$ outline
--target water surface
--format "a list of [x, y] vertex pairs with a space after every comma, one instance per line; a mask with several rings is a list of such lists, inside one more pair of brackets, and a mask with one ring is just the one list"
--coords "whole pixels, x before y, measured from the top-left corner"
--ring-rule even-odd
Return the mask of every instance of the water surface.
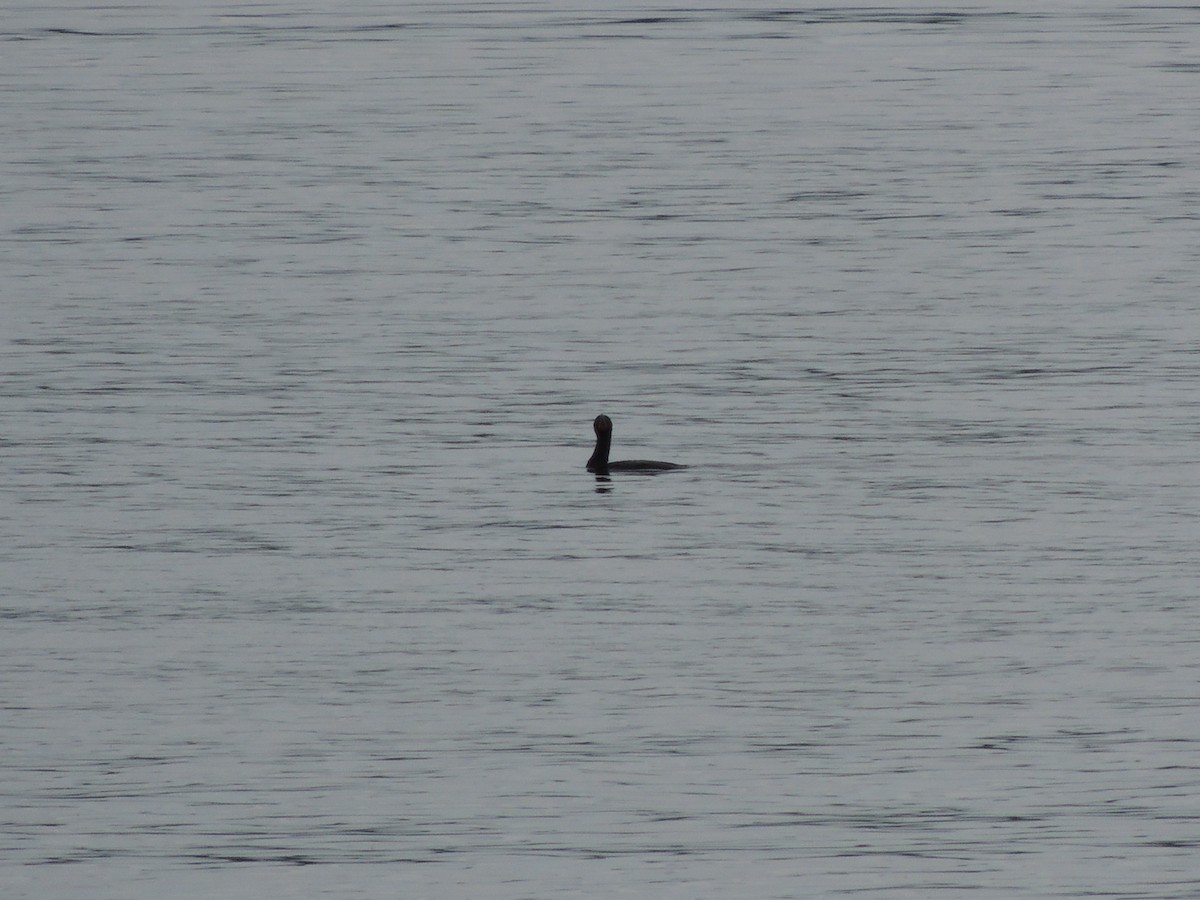
[[[1200, 889], [1198, 842], [1197, 398], [1200, 13], [1192, 8], [1097, 4], [864, 8], [395, 4], [342, 6], [17, 5], [3, 24], [0, 359], [0, 674], [4, 690], [0, 883], [9, 897], [914, 897], [1194, 897]], [[615, 420], [614, 454], [689, 464], [662, 477], [598, 480], [583, 470], [596, 413]]]

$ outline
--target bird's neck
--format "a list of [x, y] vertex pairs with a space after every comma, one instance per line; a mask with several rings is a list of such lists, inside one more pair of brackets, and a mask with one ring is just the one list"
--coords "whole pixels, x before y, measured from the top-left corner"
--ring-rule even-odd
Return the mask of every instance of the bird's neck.
[[598, 435], [595, 449], [593, 454], [587, 464], [587, 470], [592, 471], [606, 468], [609, 461], [609, 457], [611, 441], [611, 433]]

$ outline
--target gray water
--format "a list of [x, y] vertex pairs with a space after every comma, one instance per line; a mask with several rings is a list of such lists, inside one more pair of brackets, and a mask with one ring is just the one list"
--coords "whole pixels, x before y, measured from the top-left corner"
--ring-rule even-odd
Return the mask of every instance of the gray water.
[[[1200, 9], [1099, 3], [863, 7], [353, 3], [346, 5], [9, 4], [0, 34], [0, 422], [0, 891], [6, 897], [671, 898], [1200, 896], [1200, 560], [1200, 220]], [[614, 455], [671, 459], [690, 468], [655, 477], [586, 474], [594, 415], [615, 419]]]

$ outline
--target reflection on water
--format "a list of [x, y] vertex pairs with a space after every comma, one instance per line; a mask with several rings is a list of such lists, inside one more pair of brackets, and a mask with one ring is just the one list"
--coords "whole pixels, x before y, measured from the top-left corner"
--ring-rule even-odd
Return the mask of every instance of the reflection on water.
[[[1197, 461], [1194, 67], [1187, 8], [884, 10], [390, 8], [364, 3], [324, 14], [267, 6], [215, 17], [202, 9], [17, 7], [9, 17], [2, 329], [1, 652], [7, 896], [837, 896], [1195, 896], [1200, 877], [1195, 851]], [[667, 478], [586, 473], [589, 416], [602, 408], [620, 422], [620, 447], [689, 464]]]

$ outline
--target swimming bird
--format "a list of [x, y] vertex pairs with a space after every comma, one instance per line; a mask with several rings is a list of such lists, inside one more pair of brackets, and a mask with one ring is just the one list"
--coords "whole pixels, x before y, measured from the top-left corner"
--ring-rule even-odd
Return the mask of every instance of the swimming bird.
[[633, 460], [609, 461], [612, 430], [612, 421], [608, 416], [601, 414], [595, 419], [593, 425], [596, 436], [596, 444], [594, 452], [587, 463], [587, 471], [606, 476], [610, 471], [619, 471], [650, 474], [687, 467], [683, 465], [669, 462], [650, 460]]

